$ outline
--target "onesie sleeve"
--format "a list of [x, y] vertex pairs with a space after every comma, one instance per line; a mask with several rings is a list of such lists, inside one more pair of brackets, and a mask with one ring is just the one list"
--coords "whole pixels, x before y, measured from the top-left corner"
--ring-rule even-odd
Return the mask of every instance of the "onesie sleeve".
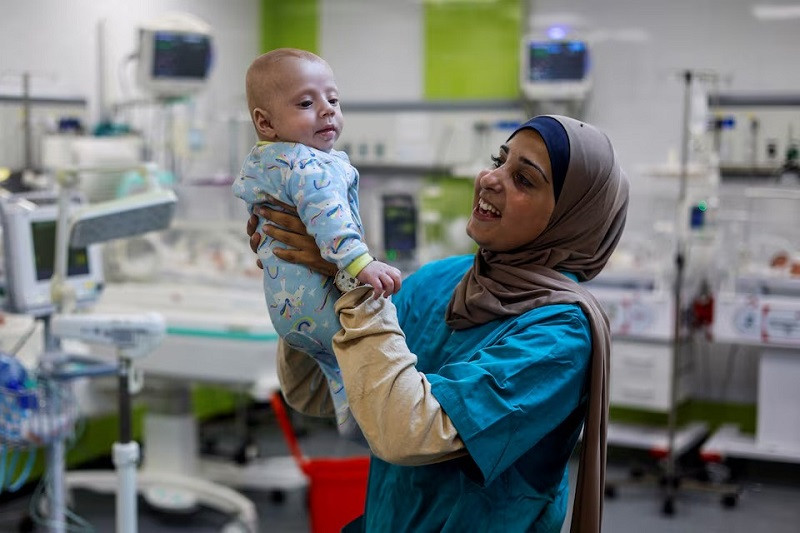
[[292, 170], [293, 174], [287, 182], [287, 191], [293, 200], [309, 234], [313, 236], [324, 259], [336, 264], [339, 269], [344, 269], [359, 257], [368, 253], [368, 248], [363, 241], [361, 227], [356, 221], [360, 219], [352, 213], [349, 198], [349, 185], [347, 177], [341, 166], [336, 164], [333, 160], [316, 156], [311, 151], [306, 159], [300, 158], [296, 161]]

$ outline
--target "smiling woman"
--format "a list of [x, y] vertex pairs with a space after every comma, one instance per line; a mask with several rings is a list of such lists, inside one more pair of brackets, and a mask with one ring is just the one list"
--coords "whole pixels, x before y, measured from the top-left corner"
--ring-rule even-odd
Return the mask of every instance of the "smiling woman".
[[475, 181], [475, 195], [472, 215], [467, 226], [467, 234], [481, 247], [493, 251], [509, 251], [532, 241], [546, 228], [555, 205], [550, 161], [545, 143], [540, 134], [533, 130], [526, 129], [515, 135], [500, 150], [499, 155], [493, 158], [496, 167], [481, 171]]
[[[574, 532], [600, 531], [605, 466], [609, 335], [607, 320], [596, 300], [580, 284], [601, 272], [621, 236], [627, 212], [628, 184], [607, 137], [593, 126], [566, 117], [550, 116], [533, 118], [518, 129], [500, 149], [493, 168], [482, 171], [476, 179], [473, 209], [467, 230], [480, 247], [476, 254], [431, 262], [407, 278], [393, 299], [372, 300], [367, 289], [358, 288], [341, 295], [335, 306], [342, 329], [332, 339], [353, 415], [373, 451], [364, 516], [345, 531], [560, 531], [565, 517], [569, 492], [566, 465], [582, 430], [584, 435], [571, 527]], [[330, 415], [333, 411], [318, 369], [306, 354], [282, 345], [277, 366], [282, 390], [290, 405], [308, 414]], [[305, 234], [303, 224], [289, 213], [257, 207], [256, 212], [282, 226], [265, 228], [266, 234], [298, 249], [282, 252], [280, 257], [330, 272]], [[251, 218], [248, 224], [252, 248], [258, 248], [257, 219]]]

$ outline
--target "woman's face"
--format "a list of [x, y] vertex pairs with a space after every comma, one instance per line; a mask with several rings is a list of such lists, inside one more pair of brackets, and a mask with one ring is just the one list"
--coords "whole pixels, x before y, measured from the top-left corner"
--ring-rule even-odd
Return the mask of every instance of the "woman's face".
[[512, 250], [529, 243], [536, 239], [546, 227], [554, 210], [555, 204], [551, 166], [546, 146], [540, 135], [532, 129], [523, 129], [500, 148], [498, 156], [494, 157], [494, 168], [483, 170], [476, 179], [472, 213], [467, 226], [467, 233], [479, 246], [487, 250], [499, 252]]

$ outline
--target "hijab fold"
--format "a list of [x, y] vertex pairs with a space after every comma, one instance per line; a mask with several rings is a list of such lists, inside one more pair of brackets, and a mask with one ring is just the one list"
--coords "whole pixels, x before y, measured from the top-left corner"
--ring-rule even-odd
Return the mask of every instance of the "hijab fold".
[[605, 478], [610, 338], [608, 319], [596, 299], [582, 286], [560, 272], [571, 272], [581, 281], [592, 279], [603, 269], [623, 233], [628, 203], [628, 181], [618, 163], [612, 146], [606, 135], [590, 125], [567, 117], [553, 115], [536, 117], [519, 127], [509, 139], [523, 129], [533, 129], [541, 135], [547, 147], [554, 175], [554, 184], [561, 182], [552, 216], [544, 231], [532, 242], [513, 251], [497, 252], [481, 249], [476, 253], [474, 264], [459, 283], [448, 306], [446, 320], [453, 329], [464, 329], [499, 318], [518, 315], [540, 306], [558, 304], [578, 304], [586, 315], [591, 327], [592, 349], [588, 380], [588, 401], [571, 527], [572, 532], [600, 531]]

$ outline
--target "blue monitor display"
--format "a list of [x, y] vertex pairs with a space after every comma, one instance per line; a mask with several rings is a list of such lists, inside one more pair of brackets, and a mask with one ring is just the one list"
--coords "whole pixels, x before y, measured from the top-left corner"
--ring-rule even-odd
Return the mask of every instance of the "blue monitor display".
[[581, 41], [543, 41], [529, 43], [528, 66], [528, 77], [530, 82], [565, 81], [580, 81], [586, 77], [588, 70], [588, 57], [586, 43]]
[[208, 36], [196, 34], [162, 31], [156, 31], [154, 37], [152, 74], [154, 78], [172, 78], [205, 79], [208, 74], [211, 56], [211, 40]]

